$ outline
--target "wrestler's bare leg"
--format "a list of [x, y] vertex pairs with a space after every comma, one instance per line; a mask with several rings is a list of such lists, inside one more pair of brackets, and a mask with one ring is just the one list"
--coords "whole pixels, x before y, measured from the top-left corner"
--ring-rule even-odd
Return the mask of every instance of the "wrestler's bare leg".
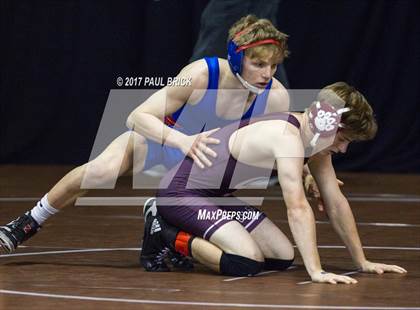
[[269, 258], [286, 260], [290, 260], [294, 258], [294, 250], [292, 245], [288, 238], [284, 234], [269, 218], [265, 218], [250, 234], [255, 241], [262, 252], [265, 258]]
[[192, 240], [191, 248], [192, 256], [200, 262], [215, 271], [220, 272], [220, 259], [223, 252], [241, 256], [257, 261], [262, 262], [264, 261], [264, 256], [257, 243], [246, 229], [239, 223], [235, 221], [227, 223], [215, 231], [210, 238], [210, 241], [197, 237]]
[[0, 226], [0, 251], [7, 253], [12, 253], [20, 244], [33, 236], [39, 229], [43, 222], [63, 208], [74, 203], [76, 199], [86, 193], [88, 188], [102, 188], [104, 184], [108, 187], [116, 182], [117, 178], [123, 174], [131, 172], [133, 164], [137, 171], [142, 170], [147, 152], [147, 147], [146, 140], [141, 136], [133, 132], [126, 132], [115, 139], [98, 157], [86, 164], [74, 169], [67, 174], [36, 204], [34, 208], [10, 223], [4, 226]]
[[135, 153], [135, 163], [136, 169], [142, 169], [147, 153], [147, 146], [145, 138], [134, 132], [126, 132], [118, 137], [97, 157], [93, 160], [85, 164], [74, 169], [64, 176], [48, 193], [48, 201], [55, 209], [60, 209], [73, 204], [77, 198], [87, 193], [88, 188], [101, 188], [104, 184], [115, 183], [118, 177], [126, 173], [130, 173], [133, 166], [133, 154]]

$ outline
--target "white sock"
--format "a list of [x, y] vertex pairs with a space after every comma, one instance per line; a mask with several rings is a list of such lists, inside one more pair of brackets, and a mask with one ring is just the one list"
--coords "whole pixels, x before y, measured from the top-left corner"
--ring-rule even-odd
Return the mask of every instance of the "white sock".
[[53, 215], [60, 211], [49, 204], [47, 196], [49, 194], [46, 194], [36, 205], [31, 211], [30, 210], [31, 215], [39, 225], [41, 225], [52, 215]]

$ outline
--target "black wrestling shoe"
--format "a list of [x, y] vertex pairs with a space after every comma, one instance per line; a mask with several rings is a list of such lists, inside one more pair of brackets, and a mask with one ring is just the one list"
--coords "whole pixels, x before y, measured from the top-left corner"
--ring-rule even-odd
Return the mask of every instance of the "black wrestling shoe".
[[149, 215], [156, 216], [157, 214], [156, 198], [154, 197], [150, 197], [152, 198], [147, 199], [144, 204], [143, 209], [144, 220], [146, 223], [147, 218]]
[[165, 272], [170, 271], [164, 260], [166, 257], [169, 250], [163, 243], [159, 232], [161, 232], [162, 228], [156, 216], [157, 214], [156, 200], [153, 196], [144, 202], [143, 212], [145, 223], [142, 248], [140, 256], [140, 262], [146, 271], [159, 272]]
[[192, 260], [175, 251], [173, 244], [178, 233], [178, 229], [168, 225], [157, 212], [156, 198], [149, 198], [145, 203], [143, 209], [143, 213], [145, 220], [145, 227], [142, 250], [140, 257], [140, 261], [143, 267], [148, 271], [154, 271], [158, 272], [163, 271], [170, 271], [165, 261], [167, 261], [174, 267], [186, 271], [193, 269]]
[[0, 227], [0, 243], [2, 252], [6, 253], [10, 253], [14, 252], [19, 245], [34, 235], [41, 227], [33, 218], [30, 214], [30, 210], [23, 215], [24, 216], [19, 217], [13, 221], [6, 225]]
[[173, 267], [179, 269], [183, 271], [189, 271], [193, 270], [194, 266], [192, 261], [193, 260], [177, 252], [170, 250], [167, 255], [170, 263]]
[[157, 272], [166, 272], [170, 270], [166, 264], [165, 261], [167, 254], [170, 250], [165, 244], [162, 237], [162, 224], [159, 216], [154, 216], [150, 214], [146, 217], [146, 221], [144, 231], [143, 241], [142, 248], [140, 256], [140, 264], [144, 267], [146, 271]]

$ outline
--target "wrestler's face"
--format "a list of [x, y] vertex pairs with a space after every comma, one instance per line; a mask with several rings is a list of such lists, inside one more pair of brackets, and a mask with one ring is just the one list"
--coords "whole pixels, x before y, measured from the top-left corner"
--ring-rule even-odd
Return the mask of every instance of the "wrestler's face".
[[264, 56], [259, 58], [252, 58], [245, 56], [243, 60], [242, 77], [249, 83], [259, 88], [265, 88], [272, 78], [276, 71], [278, 65], [280, 62], [275, 56], [274, 58], [272, 53], [268, 53]]
[[346, 153], [348, 146], [351, 141], [351, 139], [347, 137], [341, 132], [337, 132], [337, 133], [333, 142], [330, 146], [321, 151], [320, 153], [324, 155], [329, 155], [339, 153]]

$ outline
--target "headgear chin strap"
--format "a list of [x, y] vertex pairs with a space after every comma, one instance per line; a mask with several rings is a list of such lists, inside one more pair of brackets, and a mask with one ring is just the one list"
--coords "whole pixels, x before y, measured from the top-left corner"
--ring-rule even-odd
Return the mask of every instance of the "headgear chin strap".
[[335, 107], [325, 101], [316, 101], [311, 104], [309, 111], [309, 126], [311, 130], [314, 134], [314, 136], [310, 143], [310, 145], [314, 148], [319, 138], [329, 137], [335, 134], [338, 128], [344, 128], [344, 124], [340, 123], [341, 119], [341, 115], [346, 112], [350, 111], [350, 108], [341, 108], [337, 110]]
[[235, 75], [244, 87], [246, 88], [253, 93], [258, 95], [264, 92], [265, 89], [263, 88], [259, 88], [249, 83], [243, 78], [242, 77], [239, 73], [236, 73]]

